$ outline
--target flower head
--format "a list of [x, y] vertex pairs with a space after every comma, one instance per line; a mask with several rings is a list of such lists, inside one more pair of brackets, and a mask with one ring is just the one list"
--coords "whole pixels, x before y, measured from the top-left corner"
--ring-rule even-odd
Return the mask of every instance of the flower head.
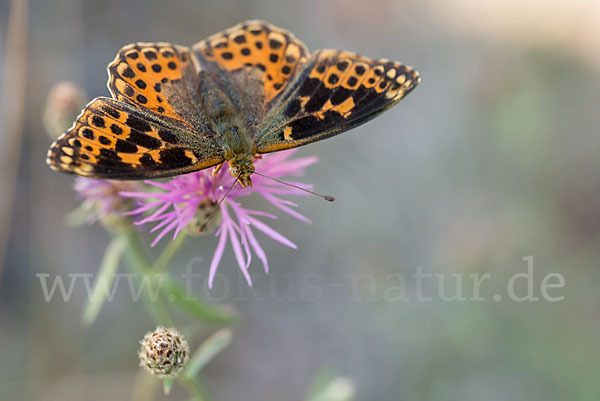
[[146, 334], [141, 342], [141, 348], [138, 355], [140, 360], [140, 366], [144, 367], [151, 373], [160, 377], [169, 376], [174, 376], [182, 370], [188, 360], [189, 348], [187, 343], [177, 330], [171, 328], [157, 327], [155, 330]]
[[140, 183], [132, 181], [114, 181], [98, 179], [94, 179], [78, 177], [74, 182], [74, 189], [77, 195], [82, 200], [82, 208], [86, 210], [89, 214], [88, 223], [94, 223], [99, 220], [106, 226], [113, 228], [124, 225], [128, 220], [123, 214], [123, 212], [130, 210], [133, 205], [132, 199], [120, 195], [122, 191], [135, 191], [141, 188]]
[[[232, 246], [237, 263], [249, 285], [253, 285], [248, 270], [253, 252], [260, 260], [268, 273], [268, 263], [265, 252], [258, 242], [254, 234], [254, 229], [291, 248], [297, 248], [291, 241], [264, 223], [260, 218], [277, 219], [274, 215], [262, 211], [245, 208], [237, 199], [256, 192], [278, 209], [306, 223], [311, 222], [293, 208], [298, 205], [280, 196], [293, 195], [304, 195], [304, 191], [254, 174], [252, 187], [243, 188], [238, 185], [231, 187], [236, 180], [229, 172], [229, 166], [225, 165], [215, 174], [210, 170], [204, 170], [176, 177], [165, 183], [146, 181], [146, 183], [157, 188], [159, 192], [126, 192], [121, 195], [138, 199], [141, 205], [127, 214], [131, 215], [150, 214], [135, 223], [140, 224], [157, 223], [150, 231], [160, 231], [152, 243], [152, 247], [166, 235], [172, 232], [174, 238], [183, 230], [190, 231], [206, 225], [207, 219], [212, 217], [208, 224], [213, 224], [219, 240], [211, 262], [209, 274], [209, 286], [211, 286], [216, 272], [221, 260], [228, 240]], [[290, 158], [296, 150], [291, 150], [263, 156], [255, 162], [256, 172], [274, 178], [303, 173], [304, 168], [316, 162], [316, 157]], [[289, 183], [310, 190], [310, 185], [294, 182]]]

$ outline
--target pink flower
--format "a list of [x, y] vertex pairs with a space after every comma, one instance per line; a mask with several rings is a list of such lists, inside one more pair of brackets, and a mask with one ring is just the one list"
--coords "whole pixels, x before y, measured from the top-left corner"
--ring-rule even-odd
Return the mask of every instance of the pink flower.
[[142, 187], [138, 182], [130, 181], [115, 181], [77, 177], [74, 182], [73, 187], [77, 195], [82, 200], [82, 207], [90, 211], [88, 221], [90, 224], [100, 220], [105, 220], [112, 216], [122, 219], [122, 213], [130, 208], [131, 200], [119, 194], [123, 191], [137, 191]]
[[[208, 217], [214, 212], [222, 217], [215, 234], [219, 239], [210, 265], [209, 276], [209, 287], [211, 287], [228, 240], [232, 247], [239, 267], [250, 286], [252, 282], [248, 270], [254, 253], [262, 263], [266, 273], [270, 270], [265, 252], [255, 237], [253, 229], [261, 232], [278, 242], [295, 249], [296, 245], [284, 236], [270, 227], [259, 218], [277, 219], [274, 215], [262, 211], [245, 208], [237, 199], [255, 193], [259, 194], [271, 204], [282, 211], [306, 223], [311, 221], [295, 210], [296, 204], [281, 197], [291, 195], [306, 195], [303, 191], [254, 174], [252, 187], [246, 188], [237, 185], [226, 195], [235, 179], [229, 172], [229, 167], [226, 163], [216, 174], [210, 169], [175, 177], [165, 183], [145, 181], [160, 190], [156, 192], [122, 192], [121, 195], [138, 199], [139, 207], [125, 214], [132, 215], [150, 214], [135, 223], [139, 225], [156, 223], [151, 232], [160, 231], [152, 243], [153, 247], [166, 235], [172, 231], [174, 239], [182, 230], [193, 228], [198, 231], [199, 223], [205, 224]], [[256, 172], [274, 178], [302, 174], [305, 168], [317, 161], [316, 157], [290, 158], [296, 151], [291, 150], [262, 156], [264, 157], [255, 161]], [[310, 190], [312, 185], [289, 181], [291, 184]], [[217, 202], [226, 196], [216, 211]], [[212, 222], [217, 220], [215, 215]]]

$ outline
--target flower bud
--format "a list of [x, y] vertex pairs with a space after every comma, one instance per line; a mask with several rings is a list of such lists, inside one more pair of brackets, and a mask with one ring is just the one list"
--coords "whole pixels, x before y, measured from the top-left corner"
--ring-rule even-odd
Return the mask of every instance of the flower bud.
[[139, 353], [140, 365], [153, 374], [159, 377], [170, 376], [174, 376], [181, 372], [188, 359], [189, 348], [187, 343], [175, 328], [171, 328], [157, 327], [155, 330], [146, 334], [141, 342], [141, 348]]
[[53, 87], [48, 95], [44, 112], [43, 117], [44, 126], [49, 136], [54, 140], [70, 128], [87, 102], [88, 98], [85, 92], [78, 84], [68, 81], [63, 81], [58, 83]]

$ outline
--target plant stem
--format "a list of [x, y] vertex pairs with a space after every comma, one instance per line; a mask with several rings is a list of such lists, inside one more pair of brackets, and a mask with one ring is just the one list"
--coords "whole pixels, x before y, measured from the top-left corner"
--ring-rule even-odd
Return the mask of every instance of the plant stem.
[[204, 391], [200, 385], [196, 380], [180, 376], [176, 379], [188, 390], [188, 392], [194, 396], [194, 401], [207, 401]]
[[156, 273], [160, 273], [164, 272], [180, 247], [182, 246], [187, 238], [187, 236], [185, 233], [181, 232], [175, 239], [169, 242], [153, 265], [153, 269]]
[[[156, 279], [164, 270], [172, 259], [176, 252], [183, 243], [185, 239], [185, 235], [178, 236], [179, 238], [166, 247], [154, 266], [150, 261], [149, 257], [137, 231], [133, 229], [126, 229], [119, 234], [125, 240], [127, 245], [126, 250], [131, 262], [130, 264], [135, 273], [142, 277], [151, 276], [150, 284], [153, 286], [158, 285]], [[165, 306], [161, 297], [154, 299], [151, 293], [144, 291], [144, 302], [150, 313], [158, 324], [173, 326], [173, 322]], [[189, 378], [181, 376], [176, 379], [187, 389], [195, 401], [207, 401], [207, 397], [206, 392], [200, 382], [195, 378]]]
[[[141, 277], [141, 281], [140, 285], [144, 285], [144, 277], [151, 277], [150, 284], [152, 287], [157, 283], [154, 279], [155, 275], [151, 268], [151, 263], [139, 237], [139, 233], [133, 229], [125, 229], [119, 234], [123, 237], [127, 244], [126, 253], [129, 257], [130, 261], [130, 266], [137, 275]], [[143, 291], [144, 303], [156, 323], [168, 326], [173, 326], [173, 322], [161, 298], [159, 297], [155, 298], [147, 291]]]

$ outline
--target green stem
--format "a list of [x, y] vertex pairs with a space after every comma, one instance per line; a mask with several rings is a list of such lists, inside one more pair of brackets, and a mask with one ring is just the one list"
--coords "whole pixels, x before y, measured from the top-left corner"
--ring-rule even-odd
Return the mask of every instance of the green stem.
[[[152, 277], [151, 282], [153, 286], [158, 284], [155, 279], [168, 265], [177, 251], [185, 240], [186, 235], [181, 235], [167, 247], [153, 266], [137, 231], [132, 229], [128, 229], [119, 234], [123, 237], [127, 244], [126, 251], [132, 263], [130, 264], [135, 273], [143, 277], [148, 276]], [[163, 302], [162, 298], [152, 299], [152, 295], [144, 291], [144, 302], [150, 313], [158, 324], [163, 324], [169, 326], [173, 326], [173, 322]], [[195, 401], [207, 401], [207, 394], [200, 382], [194, 378], [187, 378], [182, 376], [177, 378], [179, 382], [183, 385], [192, 396]]]
[[201, 386], [196, 380], [180, 376], [177, 379], [188, 391], [193, 397], [193, 401], [207, 401], [204, 390]]
[[[143, 278], [147, 276], [155, 277], [155, 275], [151, 268], [151, 263], [149, 258], [139, 237], [139, 233], [133, 229], [125, 229], [120, 234], [127, 243], [126, 252], [130, 260], [130, 266], [139, 277]], [[144, 303], [156, 323], [168, 326], [173, 326], [173, 322], [161, 298], [153, 299], [152, 295], [146, 291], [143, 291]], [[153, 279], [149, 282], [152, 286], [156, 285], [156, 281]]]
[[181, 232], [174, 240], [168, 242], [168, 245], [164, 249], [158, 258], [155, 262], [153, 266], [153, 271], [160, 273], [164, 272], [180, 247], [184, 244], [187, 237], [186, 233]]

